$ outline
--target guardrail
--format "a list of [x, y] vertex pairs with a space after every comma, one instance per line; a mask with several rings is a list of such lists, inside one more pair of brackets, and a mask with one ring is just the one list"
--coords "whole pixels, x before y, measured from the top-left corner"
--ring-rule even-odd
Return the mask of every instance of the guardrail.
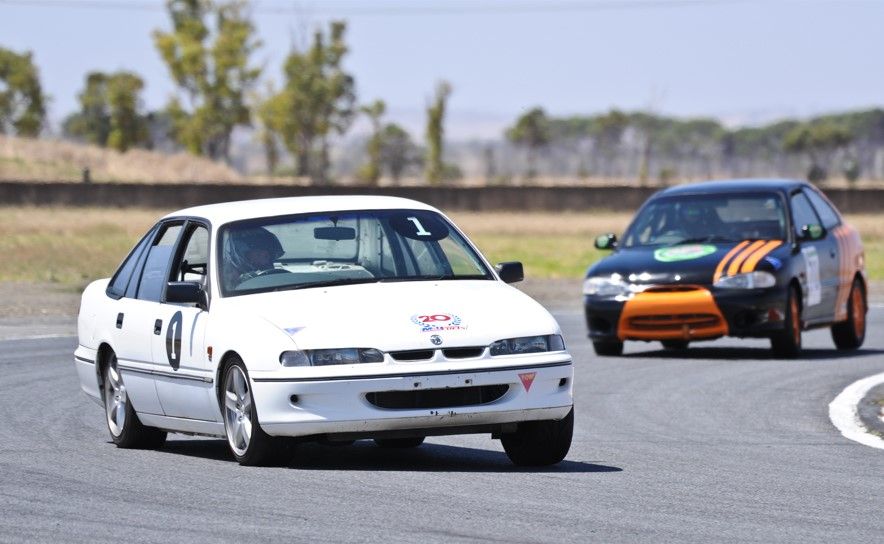
[[[489, 211], [580, 211], [599, 209], [618, 211], [633, 211], [660, 188], [615, 186], [607, 187], [540, 187], [534, 186], [512, 187], [495, 186], [483, 187], [371, 187], [345, 186], [311, 187], [280, 185], [212, 184], [203, 183], [154, 185], [129, 183], [57, 183], [0, 182], [0, 205], [138, 207], [172, 209], [219, 202], [288, 196], [351, 195], [355, 194], [397, 196], [418, 200], [445, 210]], [[839, 189], [824, 191], [843, 213], [872, 213], [884, 211], [884, 189]]]

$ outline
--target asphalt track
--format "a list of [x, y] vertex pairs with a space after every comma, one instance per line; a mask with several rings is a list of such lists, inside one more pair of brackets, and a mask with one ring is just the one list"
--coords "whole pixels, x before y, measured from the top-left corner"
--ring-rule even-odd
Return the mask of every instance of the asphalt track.
[[301, 449], [288, 467], [245, 468], [230, 461], [223, 441], [173, 435], [163, 451], [125, 451], [109, 443], [101, 409], [79, 391], [72, 361], [73, 337], [0, 341], [0, 542], [471, 542], [777, 542], [880, 542], [884, 531], [884, 452], [844, 439], [828, 420], [827, 405], [848, 383], [884, 371], [884, 311], [875, 308], [870, 316], [871, 334], [863, 350], [847, 356], [834, 351], [827, 330], [805, 333], [806, 356], [794, 361], [769, 359], [766, 341], [720, 340], [677, 354], [660, 351], [658, 344], [629, 344], [623, 358], [596, 358], [586, 338], [579, 313], [557, 313], [577, 365], [575, 441], [566, 461], [550, 470], [524, 470], [511, 466], [497, 442], [485, 436], [432, 438], [418, 450], [389, 452], [362, 441], [351, 447], [309, 446]]

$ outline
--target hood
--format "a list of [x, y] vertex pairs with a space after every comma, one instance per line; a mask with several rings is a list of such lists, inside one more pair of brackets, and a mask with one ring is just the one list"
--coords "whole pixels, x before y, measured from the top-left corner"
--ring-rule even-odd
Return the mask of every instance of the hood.
[[[542, 306], [520, 291], [500, 281], [482, 280], [451, 280], [434, 282], [379, 283], [326, 287], [239, 296], [220, 300], [219, 311], [234, 319], [249, 316], [259, 317], [287, 333], [301, 349], [360, 347], [386, 351], [487, 345], [497, 340], [522, 336], [561, 333], [556, 321]], [[434, 345], [430, 339], [439, 336], [442, 345]]]
[[788, 256], [787, 244], [783, 243], [775, 247], [765, 241], [748, 240], [740, 242], [689, 244], [666, 246], [648, 246], [620, 249], [590, 267], [586, 276], [607, 276], [618, 274], [631, 283], [644, 284], [672, 284], [711, 285], [716, 271], [721, 267], [725, 276], [729, 267], [736, 262], [750, 264], [752, 269], [775, 272], [781, 268], [783, 260]]

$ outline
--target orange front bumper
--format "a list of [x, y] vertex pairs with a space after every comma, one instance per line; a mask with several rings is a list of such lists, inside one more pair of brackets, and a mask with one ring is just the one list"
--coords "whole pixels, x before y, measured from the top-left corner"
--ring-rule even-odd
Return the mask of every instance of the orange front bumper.
[[717, 338], [728, 334], [728, 326], [710, 291], [702, 287], [681, 286], [671, 288], [667, 287], [651, 288], [635, 295], [625, 303], [618, 324], [618, 337], [622, 340], [689, 340]]

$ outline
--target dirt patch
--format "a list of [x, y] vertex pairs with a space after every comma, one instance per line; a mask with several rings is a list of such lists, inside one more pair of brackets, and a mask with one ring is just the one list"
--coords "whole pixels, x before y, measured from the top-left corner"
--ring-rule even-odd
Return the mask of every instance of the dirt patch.
[[77, 315], [80, 297], [80, 293], [57, 285], [19, 282], [0, 282], [0, 318], [30, 318], [64, 316], [72, 317]]

